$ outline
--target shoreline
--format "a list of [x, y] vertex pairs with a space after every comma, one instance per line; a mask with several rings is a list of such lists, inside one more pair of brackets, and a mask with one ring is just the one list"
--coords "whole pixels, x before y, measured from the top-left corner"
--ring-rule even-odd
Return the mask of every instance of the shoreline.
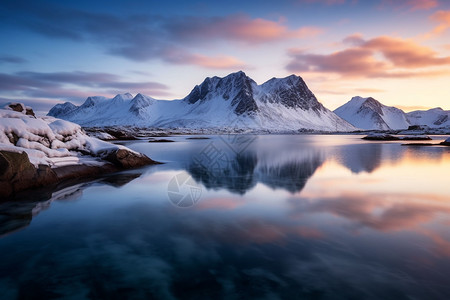
[[5, 200], [15, 199], [16, 195], [22, 192], [28, 192], [35, 189], [46, 188], [64, 183], [72, 180], [84, 182], [117, 172], [161, 163], [153, 160], [144, 155], [138, 156], [126, 150], [121, 149], [110, 154], [103, 159], [103, 164], [96, 165], [78, 164], [72, 164], [56, 167], [52, 167], [40, 164], [36, 167], [31, 163], [26, 152], [16, 152], [0, 150], [0, 199]]

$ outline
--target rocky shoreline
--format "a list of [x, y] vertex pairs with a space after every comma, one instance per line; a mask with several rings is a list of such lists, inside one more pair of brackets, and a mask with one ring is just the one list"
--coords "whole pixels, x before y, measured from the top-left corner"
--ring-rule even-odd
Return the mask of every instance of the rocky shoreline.
[[37, 168], [31, 163], [26, 152], [18, 153], [20, 152], [0, 151], [0, 198], [12, 198], [18, 193], [26, 190], [51, 186], [59, 184], [69, 180], [78, 179], [86, 180], [95, 178], [99, 176], [124, 170], [136, 168], [159, 163], [151, 159], [144, 155], [136, 155], [135, 153], [122, 149], [109, 153], [104, 159], [106, 163], [99, 165], [88, 165], [82, 164], [61, 166], [53, 168], [49, 166], [40, 164]]
[[109, 143], [87, 135], [85, 131], [77, 124], [50, 117], [36, 117], [32, 109], [20, 103], [13, 103], [0, 110], [0, 200], [11, 198], [23, 191], [53, 186], [71, 180], [89, 180], [106, 174], [159, 163], [142, 154], [135, 152], [123, 146]]

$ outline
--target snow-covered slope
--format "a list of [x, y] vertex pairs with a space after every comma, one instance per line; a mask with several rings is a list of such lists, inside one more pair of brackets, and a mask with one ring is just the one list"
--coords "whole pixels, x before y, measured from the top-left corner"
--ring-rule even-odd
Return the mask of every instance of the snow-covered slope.
[[410, 125], [404, 112], [398, 108], [385, 106], [378, 101], [371, 97], [363, 98], [358, 96], [353, 98], [348, 102], [334, 111], [337, 115], [356, 127], [367, 130], [379, 130], [402, 129], [407, 129]]
[[436, 128], [450, 126], [450, 111], [446, 111], [441, 108], [436, 108], [428, 110], [420, 110], [407, 113], [407, 118], [411, 125], [426, 125], [432, 128]]
[[206, 78], [201, 84], [194, 87], [190, 94], [183, 99], [170, 101], [158, 100], [139, 94], [134, 97], [129, 94], [118, 95], [112, 99], [108, 99], [101, 97], [90, 97], [79, 107], [67, 103], [59, 104], [50, 110], [49, 115], [65, 119], [88, 127], [100, 126], [131, 125], [143, 127], [236, 130], [246, 129], [280, 131], [293, 131], [307, 129], [326, 131], [352, 131], [354, 127], [320, 104], [301, 78], [294, 75], [280, 79], [274, 78], [259, 86], [242, 71], [228, 75], [223, 78], [218, 77]]

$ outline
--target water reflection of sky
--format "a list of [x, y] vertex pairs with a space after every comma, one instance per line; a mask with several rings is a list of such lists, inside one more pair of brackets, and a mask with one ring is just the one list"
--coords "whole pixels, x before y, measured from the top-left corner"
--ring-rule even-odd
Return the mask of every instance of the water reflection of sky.
[[[127, 174], [61, 191], [46, 201], [28, 201], [26, 208], [4, 202], [0, 207], [3, 228], [23, 228], [0, 239], [0, 290], [9, 298], [60, 298], [64, 296], [81, 299], [98, 298], [206, 298], [229, 299], [253, 298], [270, 299], [288, 298], [323, 299], [447, 299], [450, 295], [448, 272], [450, 265], [450, 197], [449, 180], [445, 175], [450, 166], [450, 147], [403, 147], [396, 143], [366, 143], [353, 136], [259, 136], [240, 154], [230, 150], [217, 139], [186, 141], [184, 137], [176, 137], [179, 143], [151, 144], [142, 142], [131, 144], [134, 149], [145, 152], [153, 158], [170, 162], [164, 165], [147, 168], [139, 178]], [[180, 172], [192, 176], [203, 188], [201, 199], [192, 208], [178, 208], [167, 200], [167, 183]], [[193, 158], [210, 142], [216, 143], [231, 159], [210, 169], [191, 165]]]

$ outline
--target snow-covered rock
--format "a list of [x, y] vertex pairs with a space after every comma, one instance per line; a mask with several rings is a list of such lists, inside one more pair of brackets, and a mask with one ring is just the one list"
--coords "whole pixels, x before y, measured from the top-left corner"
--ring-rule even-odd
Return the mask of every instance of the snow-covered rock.
[[32, 108], [24, 105], [23, 103], [19, 103], [13, 102], [14, 103], [10, 103], [4, 107], [6, 108], [4, 109], [11, 110], [18, 112], [22, 112], [23, 114], [30, 115], [34, 117], [35, 115], [35, 114]]
[[334, 111], [336, 114], [354, 126], [366, 130], [390, 130], [407, 129], [410, 125], [404, 112], [398, 108], [385, 106], [378, 101], [371, 97], [365, 98], [358, 96], [354, 97], [348, 102], [335, 110]]
[[25, 152], [27, 153], [31, 163], [37, 167], [38, 165], [61, 166], [64, 162], [66, 157], [69, 164], [73, 164], [75, 157], [81, 164], [82, 158], [76, 154], [80, 152], [91, 154], [95, 156], [100, 153], [121, 149], [123, 146], [115, 145], [87, 136], [82, 130], [80, 126], [71, 122], [50, 117], [36, 118], [13, 111], [0, 109], [0, 150], [16, 152]]
[[91, 173], [100, 170], [109, 170], [135, 167], [155, 163], [145, 155], [135, 152], [123, 146], [109, 143], [87, 135], [80, 126], [71, 122], [51, 117], [37, 118], [23, 111], [19, 112], [7, 109], [0, 109], [0, 195], [8, 195], [13, 192], [21, 189], [47, 185], [63, 179], [77, 177], [76, 172]]
[[244, 73], [240, 71], [222, 78], [218, 77], [207, 78], [199, 85], [195, 86], [185, 99], [168, 101], [164, 100], [158, 100], [139, 94], [133, 98], [130, 94], [118, 95], [112, 99], [108, 99], [101, 97], [89, 97], [80, 107], [74, 107], [68, 104], [61, 104], [51, 109], [49, 115], [65, 119], [87, 127], [120, 126], [127, 125], [141, 127], [166, 128], [166, 129], [181, 128], [197, 131], [207, 129], [233, 130], [290, 131], [304, 130], [333, 131], [351, 131], [357, 129], [326, 108], [319, 102], [300, 77], [293, 75], [281, 79], [273, 78], [260, 86]]

